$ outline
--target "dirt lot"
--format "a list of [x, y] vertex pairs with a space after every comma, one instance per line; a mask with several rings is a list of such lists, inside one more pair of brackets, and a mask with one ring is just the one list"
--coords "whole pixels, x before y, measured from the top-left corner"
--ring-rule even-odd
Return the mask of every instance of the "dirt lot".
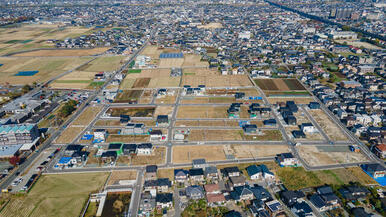
[[173, 111], [174, 107], [172, 106], [157, 106], [157, 107], [154, 113], [154, 117], [157, 117], [159, 115], [171, 115]]
[[360, 153], [349, 152], [323, 152], [319, 150], [316, 146], [304, 145], [297, 147], [297, 148], [301, 157], [310, 165], [313, 166], [328, 165], [333, 164], [348, 163], [352, 163], [368, 161], [366, 157]]
[[280, 131], [275, 129], [276, 130], [262, 130], [262, 135], [247, 135], [243, 134], [244, 138], [244, 140], [251, 141], [281, 141], [283, 140], [282, 135]]
[[110, 48], [108, 47], [103, 47], [103, 48], [83, 49], [56, 49], [42, 50], [38, 50], [20, 53], [13, 55], [14, 56], [27, 57], [31, 57], [35, 56], [40, 57], [59, 57], [80, 56], [89, 56], [99, 54], [104, 52]]
[[382, 48], [366, 42], [362, 42], [359, 40], [334, 40], [336, 41], [343, 44], [345, 42], [348, 44], [346, 45], [350, 45], [358, 47], [362, 47], [362, 46], [368, 49], [382, 49]]
[[118, 93], [114, 102], [119, 103], [126, 103], [134, 101], [138, 101], [138, 100], [141, 96], [143, 92], [143, 90], [123, 90], [122, 92], [118, 92]]
[[308, 110], [309, 112], [327, 135], [331, 140], [336, 141], [347, 141], [348, 139], [339, 127], [331, 121], [327, 115], [322, 110], [318, 109], [319, 110]]
[[159, 68], [181, 68], [184, 62], [184, 58], [161, 58], [159, 62]]
[[300, 84], [298, 80], [294, 79], [255, 79], [255, 83], [263, 90], [272, 91], [281, 91], [300, 90], [305, 90], [305, 88]]
[[154, 112], [156, 108], [154, 107], [128, 107], [124, 108], [110, 108], [107, 112], [107, 113], [111, 114], [112, 117], [120, 117], [121, 114], [128, 115], [132, 117], [153, 117]]
[[[238, 121], [226, 120], [213, 120], [209, 121], [203, 120], [177, 120], [175, 124], [177, 126], [183, 127], [186, 126], [215, 126], [234, 127], [239, 127], [239, 123]], [[255, 121], [250, 121], [251, 124], [255, 124], [260, 127], [263, 125], [262, 121], [258, 121], [254, 120]]]
[[176, 96], [170, 96], [166, 95], [168, 96], [160, 96], [155, 99], [155, 103], [158, 104], [174, 104], [176, 101]]
[[206, 85], [206, 87], [229, 87], [248, 86], [252, 86], [252, 84], [249, 79], [247, 75], [220, 75], [206, 76], [186, 75], [184, 74], [182, 78], [182, 85], [191, 85], [192, 87], [196, 87], [199, 85]]
[[120, 184], [119, 183], [119, 181], [122, 180], [136, 180], [137, 175], [137, 171], [133, 170], [128, 170], [126, 171], [112, 171], [111, 175], [109, 179], [108, 185]]
[[243, 140], [242, 134], [242, 130], [198, 130], [195, 129], [191, 130], [189, 135], [188, 138], [189, 141], [239, 141]]
[[106, 140], [107, 143], [119, 142], [126, 143], [133, 143], [144, 142], [148, 142], [150, 141], [150, 137], [147, 135], [123, 135], [111, 134], [113, 135], [109, 135]]
[[182, 67], [209, 67], [209, 63], [206, 61], [201, 61], [201, 56], [199, 55], [191, 54], [187, 54], [185, 55], [184, 56], [184, 61]]
[[232, 154], [233, 155], [237, 158], [248, 158], [265, 157], [276, 156], [277, 154], [284, 153], [289, 151], [288, 146], [284, 145], [226, 145], [226, 150], [229, 150], [228, 154]]
[[70, 143], [81, 133], [84, 128], [85, 127], [67, 127], [63, 132], [55, 141], [55, 143], [60, 144], [65, 144]]
[[199, 76], [206, 76], [221, 75], [219, 71], [214, 69], [204, 68], [185, 68], [183, 69], [183, 73], [184, 75]]
[[271, 104], [276, 104], [280, 102], [285, 102], [290, 100], [295, 102], [297, 104], [309, 104], [310, 102], [314, 102], [313, 98], [311, 97], [268, 97], [268, 102]]
[[155, 45], [153, 45], [149, 46], [145, 47], [145, 48], [141, 53], [141, 55], [149, 56], [153, 59], [159, 59], [160, 54], [164, 51], [161, 49], [157, 49], [159, 48]]
[[133, 78], [158, 78], [169, 77], [170, 75], [171, 69], [142, 69], [140, 73], [133, 73], [128, 75], [128, 77]]
[[227, 118], [228, 116], [227, 111], [228, 107], [226, 106], [179, 106], [178, 109], [177, 118]]
[[102, 106], [90, 106], [86, 108], [82, 113], [71, 125], [81, 125], [86, 127], [96, 116], [102, 109]]
[[132, 88], [144, 88], [148, 87], [149, 84], [151, 79], [149, 78], [137, 78], [132, 86]]
[[150, 88], [164, 88], [179, 87], [181, 78], [179, 77], [161, 77], [157, 78], [151, 78], [150, 82], [149, 82], [147, 87]]
[[165, 162], [166, 156], [166, 148], [164, 147], [156, 147], [154, 150], [153, 155], [147, 156], [132, 156], [131, 163], [131, 165], [148, 165], [153, 164], [157, 165], [162, 164]]
[[204, 158], [207, 162], [213, 161], [226, 160], [226, 157], [222, 145], [197, 145], [187, 146], [183, 145], [185, 146], [174, 146], [172, 151], [173, 155], [173, 163], [190, 163], [194, 159]]
[[140, 98], [138, 103], [141, 104], [147, 104], [151, 103], [153, 96], [154, 91], [152, 90], [144, 90], [142, 96]]

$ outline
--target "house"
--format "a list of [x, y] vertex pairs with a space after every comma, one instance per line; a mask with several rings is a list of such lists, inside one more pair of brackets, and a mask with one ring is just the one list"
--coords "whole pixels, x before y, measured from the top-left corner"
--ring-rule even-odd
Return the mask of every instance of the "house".
[[266, 165], [262, 164], [263, 165], [259, 165], [260, 169], [261, 169], [263, 178], [266, 180], [271, 181], [269, 180], [274, 180], [275, 178], [275, 177], [274, 173], [270, 171]]
[[300, 130], [296, 130], [292, 131], [292, 134], [295, 139], [306, 138], [306, 136], [304, 132]]
[[209, 166], [205, 168], [204, 173], [206, 178], [213, 181], [217, 181], [219, 178], [218, 170], [217, 170], [216, 166]]
[[365, 198], [370, 194], [370, 192], [367, 188], [353, 185], [354, 186], [349, 186], [339, 189], [339, 191], [344, 199], [351, 201], [360, 199]]
[[251, 189], [248, 185], [243, 185], [245, 186], [240, 186], [234, 187], [234, 189], [230, 194], [233, 200], [238, 201], [252, 200], [254, 197], [253, 191]]
[[269, 212], [271, 216], [274, 216], [284, 210], [283, 209], [283, 208], [279, 201], [275, 200], [273, 200], [265, 203], [267, 211]]
[[223, 205], [226, 201], [224, 194], [220, 193], [218, 194], [206, 194], [206, 198], [208, 203], [208, 205], [213, 207], [214, 206]]
[[122, 147], [123, 154], [127, 156], [134, 154], [137, 152], [137, 145], [135, 144], [123, 144]]
[[310, 200], [320, 211], [331, 210], [340, 207], [339, 200], [339, 199], [333, 192], [332, 188], [329, 186], [321, 186], [323, 187], [318, 187], [316, 190], [317, 192], [318, 193], [311, 196]]
[[145, 169], [146, 174], [145, 175], [145, 180], [156, 180], [157, 178], [157, 168], [159, 168], [155, 165], [147, 165]]
[[245, 177], [243, 176], [233, 176], [229, 178], [229, 185], [231, 189], [235, 187], [241, 186], [245, 185], [246, 181]]
[[204, 167], [208, 164], [206, 164], [206, 160], [204, 159], [193, 159], [192, 164], [193, 168], [206, 168]]
[[236, 167], [229, 167], [223, 168], [222, 172], [224, 175], [225, 176], [230, 177], [228, 178], [233, 177], [240, 176], [240, 172], [239, 168], [235, 166]]
[[310, 102], [308, 106], [310, 109], [320, 109], [320, 104], [316, 102]]
[[192, 168], [194, 169], [190, 169], [189, 172], [190, 179], [193, 181], [200, 182], [204, 181], [204, 172], [202, 168]]
[[174, 180], [179, 183], [183, 183], [188, 180], [189, 172], [187, 170], [179, 169], [175, 169], [174, 172]]
[[261, 168], [256, 165], [251, 165], [246, 168], [246, 170], [251, 179], [254, 180], [258, 179], [262, 177], [262, 173]]
[[128, 123], [131, 119], [129, 115], [122, 115], [124, 114], [120, 115], [120, 123]]
[[288, 207], [292, 207], [295, 204], [299, 202], [305, 197], [304, 193], [301, 191], [284, 191], [280, 193], [280, 196], [282, 200]]
[[160, 179], [152, 180], [147, 180], [145, 181], [144, 186], [145, 191], [150, 191], [154, 189], [155, 189], [159, 192], [167, 192], [171, 186], [171, 181], [167, 178], [158, 178]]
[[171, 193], [161, 193], [156, 195], [156, 206], [158, 209], [171, 208], [173, 204], [173, 194]]
[[242, 217], [242, 215], [238, 212], [234, 210], [230, 211], [225, 214], [225, 217]]
[[96, 140], [105, 141], [105, 140], [107, 133], [105, 129], [97, 129], [93, 132], [94, 136], [94, 140]]
[[289, 125], [296, 125], [297, 123], [297, 122], [296, 118], [292, 115], [288, 115], [288, 116], [284, 118], [285, 122]]
[[267, 119], [269, 120], [264, 120], [263, 123], [264, 125], [271, 126], [276, 126], [277, 123], [275, 119]]
[[156, 206], [156, 199], [152, 197], [149, 193], [145, 193], [141, 195], [140, 208], [141, 211], [144, 212], [150, 212], [154, 211], [154, 210]]
[[374, 152], [378, 157], [382, 159], [386, 158], [386, 144], [378, 144], [380, 145], [376, 145], [374, 148]]
[[149, 132], [150, 136], [150, 141], [159, 141], [163, 140], [163, 135], [161, 130], [153, 130]]
[[296, 166], [298, 163], [298, 161], [296, 157], [294, 157], [292, 153], [280, 153], [282, 154], [278, 154], [276, 158], [279, 164], [279, 165], [284, 166]]
[[323, 212], [329, 210], [329, 209], [325, 201], [317, 194], [313, 194], [310, 198], [309, 200], [310, 200], [312, 204], [316, 207], [319, 212]]
[[68, 144], [64, 152], [65, 157], [66, 156], [70, 156], [74, 153], [76, 152], [80, 152], [83, 148], [83, 146], [81, 145], [74, 144], [70, 144], [69, 146]]
[[194, 186], [189, 186], [185, 189], [187, 197], [191, 199], [196, 200], [203, 198], [204, 198], [204, 192], [202, 187], [197, 185], [192, 185]]
[[256, 134], [257, 132], [257, 125], [253, 124], [245, 124], [247, 125], [243, 125], [243, 128], [242, 126], [244, 133], [249, 134]]
[[296, 215], [294, 216], [301, 217], [311, 217], [315, 216], [313, 212], [311, 207], [304, 201], [300, 202], [298, 202], [293, 205], [291, 209], [291, 212]]
[[140, 155], [151, 155], [153, 152], [153, 145], [150, 143], [142, 143], [137, 146], [137, 154]]
[[317, 131], [317, 129], [310, 123], [302, 123], [300, 129], [301, 127], [301, 130], [305, 133], [316, 133]]
[[157, 118], [156, 122], [158, 126], [159, 125], [165, 125], [169, 124], [168, 115], [158, 115]]
[[105, 151], [107, 152], [103, 152], [101, 156], [101, 159], [104, 161], [108, 161], [112, 162], [116, 160], [117, 158], [117, 152], [115, 151]]
[[204, 187], [206, 194], [220, 194], [221, 192], [219, 185], [220, 184], [208, 184], [204, 185]]
[[384, 177], [386, 172], [385, 168], [379, 164], [373, 163], [375, 164], [366, 164], [361, 166], [362, 168], [362, 169], [375, 178], [377, 178]]
[[353, 216], [358, 217], [369, 217], [374, 216], [373, 214], [366, 212], [364, 208], [362, 207], [356, 207], [352, 209], [351, 210], [352, 214], [353, 212]]

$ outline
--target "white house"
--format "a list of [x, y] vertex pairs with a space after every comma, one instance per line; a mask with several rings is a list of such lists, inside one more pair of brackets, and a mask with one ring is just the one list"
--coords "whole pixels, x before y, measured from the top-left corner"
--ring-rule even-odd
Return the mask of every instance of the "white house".
[[301, 130], [305, 133], [313, 133], [317, 132], [317, 129], [310, 123], [302, 123], [301, 126]]
[[106, 134], [106, 130], [102, 129], [96, 129], [94, 132], [94, 139], [96, 140], [100, 140], [105, 141]]
[[292, 153], [283, 153], [278, 155], [277, 154], [277, 159], [280, 165], [285, 166], [294, 166], [298, 164], [298, 162], [297, 158], [292, 155]]
[[144, 144], [139, 144], [137, 147], [137, 155], [151, 155], [153, 151], [153, 145], [150, 143], [142, 143]]

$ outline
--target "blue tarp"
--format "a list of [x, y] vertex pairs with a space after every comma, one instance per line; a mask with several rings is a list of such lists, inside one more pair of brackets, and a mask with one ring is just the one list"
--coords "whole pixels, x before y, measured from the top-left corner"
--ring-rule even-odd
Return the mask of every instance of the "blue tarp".
[[82, 135], [84, 136], [80, 139], [83, 140], [91, 140], [93, 137], [93, 135]]
[[63, 157], [59, 160], [58, 164], [63, 164], [64, 165], [69, 164], [69, 163], [72, 158], [70, 157]]
[[40, 71], [20, 71], [16, 74], [14, 75], [16, 76], [32, 76], [38, 73]]
[[386, 177], [374, 178], [372, 175], [362, 168], [363, 171], [378, 183], [382, 186], [384, 186], [382, 187], [386, 186]]

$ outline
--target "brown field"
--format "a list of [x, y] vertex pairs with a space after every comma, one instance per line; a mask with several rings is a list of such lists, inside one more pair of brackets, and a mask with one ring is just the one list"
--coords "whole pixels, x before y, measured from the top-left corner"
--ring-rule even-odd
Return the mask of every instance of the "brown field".
[[215, 69], [203, 68], [185, 68], [183, 69], [183, 73], [184, 75], [199, 76], [204, 76], [221, 75], [219, 71]]
[[163, 50], [161, 49], [157, 49], [159, 48], [155, 45], [150, 45], [152, 46], [146, 46], [144, 50], [141, 53], [141, 55], [149, 56], [153, 59], [159, 59], [159, 57]]
[[179, 87], [181, 78], [179, 77], [161, 77], [159, 78], [152, 78], [148, 84], [147, 88], [164, 88], [175, 87]]
[[99, 119], [99, 120], [95, 122], [95, 126], [119, 126], [121, 125], [119, 120], [111, 120]]
[[136, 180], [137, 175], [137, 171], [133, 170], [129, 170], [125, 171], [112, 171], [109, 180], [108, 185], [114, 185], [119, 184], [119, 181], [122, 180]]
[[159, 64], [159, 68], [171, 68], [175, 67], [178, 68], [182, 67], [182, 66], [184, 62], [184, 58], [162, 58], [161, 60], [160, 58]]
[[118, 93], [114, 102], [119, 103], [125, 103], [133, 101], [137, 101], [141, 96], [143, 92], [143, 90], [123, 90], [122, 92], [118, 92]]
[[319, 109], [320, 110], [308, 110], [309, 112], [316, 121], [331, 140], [336, 141], [347, 141], [348, 139], [342, 131], [336, 124], [331, 121], [327, 114], [323, 113], [325, 112]]
[[122, 135], [112, 134], [108, 136], [106, 140], [107, 143], [119, 142], [126, 143], [133, 143], [144, 142], [148, 142], [150, 141], [150, 137], [147, 135]]
[[190, 85], [194, 87], [196, 87], [199, 85], [206, 85], [206, 87], [227, 87], [246, 86], [252, 86], [252, 84], [249, 79], [248, 76], [244, 75], [226, 75], [206, 76], [184, 75], [182, 77], [182, 85]]
[[57, 80], [92, 80], [97, 72], [93, 72], [79, 71], [74, 71], [70, 73], [65, 75], [59, 79]]
[[192, 162], [193, 159], [204, 158], [207, 162], [213, 161], [226, 160], [226, 157], [222, 145], [197, 145], [187, 146], [183, 145], [185, 146], [174, 146], [172, 152], [173, 154], [172, 159], [173, 163], [188, 163]]
[[188, 140], [191, 141], [239, 141], [243, 140], [242, 131], [243, 130], [199, 130], [193, 129], [189, 132], [191, 133], [188, 135]]
[[134, 73], [128, 74], [128, 77], [133, 78], [158, 78], [169, 77], [170, 75], [171, 69], [142, 69], [140, 73]]
[[103, 53], [109, 49], [109, 47], [100, 47], [102, 48], [82, 49], [49, 49], [29, 51], [21, 53], [18, 53], [11, 56], [28, 57], [60, 57], [85, 56], [89, 56]]
[[268, 102], [271, 104], [276, 104], [280, 102], [293, 101], [297, 104], [309, 104], [310, 102], [314, 102], [314, 99], [311, 97], [268, 97]]
[[152, 117], [154, 113], [155, 109], [155, 107], [130, 107], [124, 108], [111, 108], [106, 112], [109, 113], [110, 113], [112, 117], [118, 117], [122, 114], [131, 116], [132, 117]]
[[166, 156], [166, 148], [164, 147], [155, 147], [154, 152], [153, 150], [153, 155], [147, 156], [142, 156], [138, 155], [132, 156], [131, 163], [131, 165], [146, 165], [153, 164], [157, 165], [162, 164], [165, 162]]
[[77, 117], [77, 119], [73, 120], [75, 121], [71, 123], [71, 126], [77, 125], [88, 126], [88, 124], [90, 124], [101, 110], [102, 110], [102, 106], [89, 106], [83, 111], [81, 115]]
[[88, 64], [83, 68], [82, 66], [82, 70], [85, 71], [95, 71], [99, 72], [108, 71], [113, 71], [118, 70], [120, 66], [124, 64], [126, 57], [124, 56], [103, 56], [94, 60]]
[[329, 165], [333, 164], [350, 163], [362, 162], [367, 161], [367, 159], [364, 155], [360, 153], [349, 152], [323, 152], [319, 150], [316, 146], [306, 145], [302, 145], [304, 146], [297, 147], [299, 154], [308, 164], [312, 166]]
[[63, 132], [55, 141], [55, 143], [60, 144], [65, 144], [70, 143], [83, 131], [84, 127], [67, 127]]
[[227, 111], [228, 107], [226, 106], [179, 106], [178, 109], [177, 118], [224, 118], [228, 117]]
[[201, 57], [200, 55], [190, 54], [185, 54], [184, 57], [184, 61], [182, 65], [182, 67], [209, 67], [209, 63], [206, 61], [201, 61]]
[[[86, 57], [78, 58], [65, 57], [43, 58], [15, 57], [1, 57], [0, 62], [5, 65], [1, 66], [1, 71], [0, 75], [3, 80], [11, 84], [17, 84], [21, 85], [26, 84], [31, 84], [34, 82], [43, 82], [64, 72], [75, 68], [91, 59]], [[40, 72], [32, 76], [13, 76], [20, 71], [34, 71], [36, 70]]]
[[[226, 120], [213, 120], [209, 121], [203, 120], [177, 120], [175, 124], [175, 125], [180, 127], [191, 126], [215, 126], [234, 127], [239, 127], [239, 125], [238, 121]], [[263, 125], [262, 121], [261, 121], [253, 120], [255, 121], [250, 121], [251, 124], [255, 124], [260, 127]]]
[[233, 154], [236, 158], [248, 158], [265, 157], [276, 156], [277, 154], [284, 153], [289, 151], [288, 146], [284, 145], [227, 145], [227, 147], [229, 151], [230, 149], [229, 154]]
[[173, 179], [174, 181], [174, 169], [158, 169], [157, 172], [157, 178], [170, 178], [168, 179], [172, 181]]
[[149, 84], [151, 79], [149, 78], [137, 78], [134, 83], [132, 87], [133, 88], [144, 88], [148, 87]]
[[283, 140], [282, 135], [280, 131], [275, 129], [276, 130], [262, 130], [262, 135], [247, 135], [243, 134], [244, 138], [244, 140], [251, 141], [281, 141]]
[[157, 106], [154, 113], [154, 117], [157, 117], [159, 115], [171, 115], [173, 111], [174, 107], [172, 106]]
[[138, 103], [141, 104], [147, 104], [151, 103], [153, 96], [153, 90], [144, 90], [142, 96], [140, 98]]
[[305, 88], [300, 84], [298, 80], [294, 79], [255, 79], [255, 83], [263, 90], [268, 91], [288, 91], [301, 90], [305, 90]]
[[174, 104], [176, 100], [176, 96], [170, 96], [166, 95], [168, 96], [161, 96], [156, 98], [155, 101], [156, 104]]
[[123, 90], [131, 89], [133, 86], [136, 80], [137, 79], [132, 78], [128, 78], [131, 76], [126, 76], [128, 77], [125, 77], [120, 86], [120, 89]]
[[207, 95], [220, 96], [233, 96], [234, 94], [238, 92], [242, 92], [245, 93], [246, 96], [257, 96], [261, 95], [259, 91], [258, 92], [256, 88], [241, 88], [225, 89], [221, 89], [215, 88], [217, 89], [208, 89], [205, 91]]

